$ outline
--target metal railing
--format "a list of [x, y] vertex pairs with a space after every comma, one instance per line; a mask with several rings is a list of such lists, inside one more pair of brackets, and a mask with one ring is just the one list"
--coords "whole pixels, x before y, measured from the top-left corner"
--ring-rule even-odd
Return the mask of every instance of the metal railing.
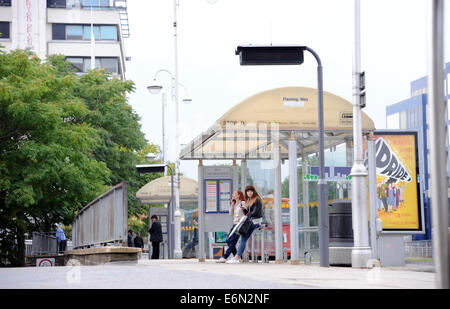
[[[246, 261], [258, 262], [260, 260], [267, 263], [269, 259], [275, 257], [275, 234], [273, 226], [263, 227], [261, 230], [255, 230], [247, 243], [247, 248], [243, 255], [243, 260]], [[319, 242], [318, 227], [312, 227], [310, 228], [299, 228], [299, 246], [300, 260], [304, 259], [306, 251], [308, 251], [311, 259], [318, 260], [320, 255], [319, 252]], [[286, 243], [283, 235], [283, 260], [287, 262], [290, 250], [290, 243]], [[309, 233], [309, 249], [305, 250], [304, 233]]]
[[[25, 242], [25, 254], [26, 256], [30, 256], [33, 255], [33, 240], [31, 239], [26, 239]], [[66, 250], [67, 251], [72, 250], [72, 241], [68, 240], [67, 239]], [[39, 251], [39, 249], [36, 250]]]
[[406, 242], [404, 244], [404, 248], [405, 258], [416, 258], [420, 259], [425, 258], [432, 258], [433, 256], [433, 252], [432, 241], [430, 240], [422, 240], [418, 241], [414, 241]]
[[123, 181], [95, 199], [80, 211], [73, 221], [72, 230], [72, 237], [73, 249], [106, 245], [108, 243], [120, 244], [122, 242], [127, 240], [128, 218], [128, 183]]
[[31, 255], [52, 254], [57, 254], [58, 252], [58, 247], [57, 240], [55, 235], [56, 233], [33, 232], [33, 236], [31, 248]]

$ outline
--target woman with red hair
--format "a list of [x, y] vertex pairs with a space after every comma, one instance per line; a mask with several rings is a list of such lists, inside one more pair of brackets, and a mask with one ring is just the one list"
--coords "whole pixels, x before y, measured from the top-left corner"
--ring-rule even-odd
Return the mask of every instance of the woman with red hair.
[[[244, 215], [245, 203], [244, 199], [245, 199], [244, 195], [240, 190], [235, 190], [232, 195], [232, 200], [230, 203], [229, 215], [233, 216], [233, 225], [230, 229], [229, 234], [232, 232], [234, 227], [238, 224], [240, 220]], [[227, 259], [232, 253], [235, 257], [237, 252], [236, 245], [240, 236], [236, 233], [233, 233], [233, 235], [229, 236], [227, 239], [228, 250], [224, 254], [217, 262], [222, 263], [226, 262]]]
[[245, 250], [246, 244], [252, 233], [255, 229], [260, 227], [262, 222], [263, 212], [262, 201], [254, 186], [248, 185], [245, 189], [245, 196], [247, 203], [247, 207], [243, 210], [245, 215], [249, 214], [248, 215], [252, 222], [249, 231], [244, 235], [242, 235], [240, 244], [237, 252], [234, 257], [226, 262], [230, 264], [240, 263], [242, 255]]

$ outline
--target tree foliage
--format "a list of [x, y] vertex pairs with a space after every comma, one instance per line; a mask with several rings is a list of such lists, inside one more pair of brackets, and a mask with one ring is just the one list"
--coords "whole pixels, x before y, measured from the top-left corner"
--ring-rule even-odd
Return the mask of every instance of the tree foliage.
[[119, 80], [103, 70], [93, 70], [81, 77], [72, 72], [70, 64], [64, 61], [64, 56], [50, 56], [45, 63], [28, 51], [15, 50], [9, 53], [0, 52], [0, 255], [0, 263], [6, 259], [9, 265], [24, 265], [24, 235], [33, 231], [49, 231], [53, 223], [71, 224], [76, 213], [90, 201], [113, 185], [125, 181], [129, 181], [129, 209], [132, 214], [142, 213], [144, 207], [135, 200], [135, 193], [143, 184], [161, 175], [138, 175], [134, 166], [145, 160], [144, 154], [158, 149], [146, 141], [140, 127], [139, 118], [127, 102], [126, 94], [134, 90], [133, 82]]

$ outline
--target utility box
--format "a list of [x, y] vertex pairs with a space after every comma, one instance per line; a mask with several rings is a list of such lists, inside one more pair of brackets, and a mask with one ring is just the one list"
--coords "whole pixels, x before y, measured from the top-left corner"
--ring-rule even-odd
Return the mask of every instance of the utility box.
[[329, 212], [329, 257], [330, 265], [347, 266], [351, 266], [351, 258], [352, 248], [354, 244], [352, 224], [352, 204], [350, 199], [346, 199], [344, 200], [336, 200], [329, 204], [331, 208]]

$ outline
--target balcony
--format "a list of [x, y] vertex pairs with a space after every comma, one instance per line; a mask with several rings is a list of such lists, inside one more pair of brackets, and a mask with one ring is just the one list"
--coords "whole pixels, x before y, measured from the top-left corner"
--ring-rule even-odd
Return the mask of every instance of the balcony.
[[[47, 0], [47, 8], [51, 9], [48, 13], [49, 16], [48, 21], [49, 23], [58, 22], [62, 22], [66, 23], [70, 20], [61, 20], [61, 18], [56, 18], [55, 15], [64, 18], [70, 18], [74, 20], [81, 17], [85, 23], [87, 19], [90, 19], [91, 11], [93, 11], [93, 18], [97, 22], [99, 17], [103, 23], [114, 24], [119, 24], [122, 37], [127, 38], [130, 36], [127, 8], [127, 0]], [[112, 20], [108, 19], [107, 16], [114, 16]], [[115, 14], [111, 14], [110, 12], [115, 12]], [[54, 11], [61, 11], [59, 12], [52, 12]]]

